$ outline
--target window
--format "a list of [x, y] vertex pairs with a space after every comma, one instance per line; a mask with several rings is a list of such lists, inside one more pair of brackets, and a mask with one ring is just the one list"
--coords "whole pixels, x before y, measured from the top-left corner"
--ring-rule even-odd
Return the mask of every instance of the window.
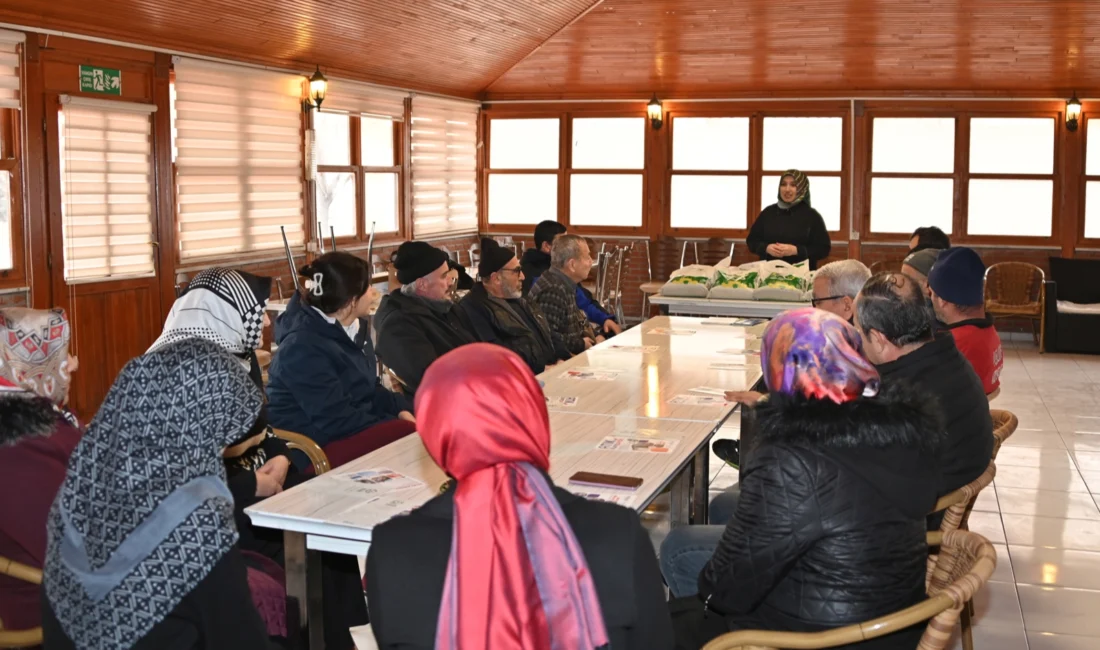
[[645, 137], [646, 119], [641, 117], [611, 118], [573, 118], [572, 129], [569, 208], [569, 224], [581, 226], [641, 227], [643, 223], [643, 172], [645, 160]]
[[950, 235], [952, 231], [954, 209], [955, 121], [953, 117], [885, 118], [872, 119], [870, 226], [871, 232], [909, 234], [918, 227], [937, 226]]
[[70, 282], [150, 275], [154, 272], [152, 238], [152, 145], [150, 116], [156, 106], [62, 96], [63, 109], [60, 115], [60, 141], [65, 278]]
[[18, 188], [19, 179], [18, 132], [19, 117], [18, 110], [21, 106], [20, 85], [20, 47], [23, 41], [23, 33], [0, 30], [0, 285], [22, 285], [25, 277], [22, 271], [23, 252], [22, 205], [20, 198], [22, 193]]
[[674, 228], [706, 228], [743, 229], [747, 227], [749, 153], [749, 117], [674, 117], [672, 121], [672, 145], [673, 149], [670, 191], [670, 225]]
[[399, 122], [391, 119], [322, 111], [313, 113], [314, 139], [314, 155], [317, 167], [314, 185], [315, 214], [325, 237], [333, 233], [340, 238], [368, 239], [372, 224], [376, 233], [397, 233], [400, 229], [399, 195], [401, 167], [394, 153], [400, 149], [394, 145], [400, 134]]
[[321, 111], [313, 111], [313, 159], [316, 166], [313, 195], [316, 218], [326, 239], [333, 233], [338, 237], [366, 241], [373, 225], [375, 233], [401, 233], [401, 146], [406, 94], [378, 88], [371, 85], [333, 79], [328, 89], [328, 96]]
[[1053, 224], [1054, 118], [975, 118], [970, 120], [968, 205], [967, 206], [967, 235], [985, 235], [1051, 237]]
[[176, 189], [179, 236], [179, 254], [182, 261], [232, 254], [281, 249], [283, 243], [280, 228], [284, 226], [290, 246], [300, 246], [304, 243], [301, 101], [303, 80], [299, 76], [177, 57], [174, 61], [175, 76], [174, 129]]
[[535, 118], [531, 119], [491, 119], [487, 199], [489, 224], [513, 224], [532, 225], [544, 220], [557, 220], [558, 204], [560, 133], [560, 118]]
[[1100, 239], [1100, 127], [1098, 127], [1097, 138], [1093, 139], [1092, 119], [1085, 119], [1086, 132], [1085, 189], [1084, 218], [1084, 237], [1088, 239]]
[[844, 119], [840, 117], [764, 117], [763, 122], [763, 135], [760, 185], [761, 189], [759, 209], [775, 203], [781, 174], [788, 169], [799, 169], [810, 179], [811, 206], [821, 214], [829, 231], [840, 231], [842, 226], [842, 213], [841, 188], [843, 183], [844, 137]]
[[478, 107], [475, 103], [416, 96], [412, 103], [411, 146], [413, 236], [417, 238], [434, 235], [471, 233], [477, 231], [477, 127]]

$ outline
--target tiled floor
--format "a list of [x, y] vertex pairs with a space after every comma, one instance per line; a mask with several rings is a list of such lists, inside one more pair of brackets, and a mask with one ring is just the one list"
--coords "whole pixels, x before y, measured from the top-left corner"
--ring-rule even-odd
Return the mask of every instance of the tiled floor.
[[[999, 563], [992, 580], [976, 598], [975, 647], [980, 650], [1100, 650], [1100, 414], [1100, 357], [1079, 355], [1040, 355], [1037, 348], [1006, 342], [1001, 394], [990, 406], [1011, 411], [1019, 417], [1020, 427], [999, 452], [995, 484], [983, 492], [970, 519], [970, 529], [987, 537], [997, 548]], [[712, 495], [737, 482], [737, 472], [712, 457]], [[668, 526], [650, 519], [656, 543]], [[737, 422], [731, 422], [719, 437], [738, 437]]]

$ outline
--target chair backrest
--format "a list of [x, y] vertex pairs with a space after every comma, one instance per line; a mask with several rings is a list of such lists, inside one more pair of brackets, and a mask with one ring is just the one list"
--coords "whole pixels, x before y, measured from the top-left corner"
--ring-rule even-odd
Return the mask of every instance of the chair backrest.
[[[41, 645], [43, 640], [43, 631], [41, 627], [22, 630], [5, 630], [0, 620], [0, 648], [16, 648], [35, 647]], [[42, 570], [0, 556], [0, 575], [4, 575], [23, 582], [40, 585], [42, 581]]]
[[273, 429], [275, 435], [285, 441], [289, 449], [302, 451], [309, 459], [313, 467], [315, 475], [323, 474], [331, 469], [331, 463], [322, 448], [314, 441], [305, 435], [280, 429]]
[[1034, 305], [1040, 301], [1042, 288], [1045, 277], [1043, 270], [1033, 264], [1022, 262], [1001, 262], [988, 267], [985, 276], [985, 298], [987, 302], [993, 301], [1003, 305]]
[[947, 573], [951, 579], [944, 587], [929, 595], [923, 602], [892, 614], [858, 624], [815, 633], [802, 633], [747, 630], [725, 634], [709, 642], [702, 650], [776, 650], [780, 648], [815, 649], [846, 645], [884, 636], [923, 621], [929, 621], [917, 650], [944, 650], [959, 619], [962, 609], [990, 578], [996, 566], [997, 556], [991, 543], [978, 534], [959, 530], [945, 534], [934, 532], [928, 534], [928, 543], [951, 551], [956, 561]]
[[965, 528], [970, 513], [976, 499], [981, 491], [992, 482], [996, 474], [996, 465], [991, 461], [988, 467], [978, 478], [964, 486], [938, 499], [933, 509], [933, 513], [944, 511], [944, 517], [939, 532], [946, 533], [959, 528]]
[[602, 305], [606, 306], [613, 293], [619, 290], [619, 284], [621, 280], [621, 272], [625, 251], [624, 247], [616, 247], [606, 255], [606, 260], [601, 268], [602, 276], [597, 286], [599, 292], [595, 300]]
[[1018, 427], [1018, 417], [1010, 411], [997, 409], [991, 409], [990, 412], [993, 422], [994, 428], [993, 433], [994, 439], [993, 456], [994, 460], [1001, 446], [1015, 431]]

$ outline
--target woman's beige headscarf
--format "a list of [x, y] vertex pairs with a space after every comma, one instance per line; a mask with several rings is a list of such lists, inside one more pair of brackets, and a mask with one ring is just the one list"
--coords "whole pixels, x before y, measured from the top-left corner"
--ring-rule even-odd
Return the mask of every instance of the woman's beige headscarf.
[[69, 323], [64, 311], [60, 309], [40, 310], [21, 308], [0, 308], [0, 389], [21, 389], [49, 399], [56, 405], [62, 405], [67, 397], [70, 380], [68, 364], [68, 352], [71, 332]]

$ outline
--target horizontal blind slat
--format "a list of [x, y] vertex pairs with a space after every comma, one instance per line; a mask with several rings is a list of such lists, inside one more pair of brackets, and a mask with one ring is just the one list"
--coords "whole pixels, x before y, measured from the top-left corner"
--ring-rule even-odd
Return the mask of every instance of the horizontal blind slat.
[[417, 96], [413, 98], [410, 129], [411, 149], [411, 184], [414, 237], [443, 234], [461, 234], [477, 231], [477, 175], [476, 171], [478, 106], [472, 103]]

